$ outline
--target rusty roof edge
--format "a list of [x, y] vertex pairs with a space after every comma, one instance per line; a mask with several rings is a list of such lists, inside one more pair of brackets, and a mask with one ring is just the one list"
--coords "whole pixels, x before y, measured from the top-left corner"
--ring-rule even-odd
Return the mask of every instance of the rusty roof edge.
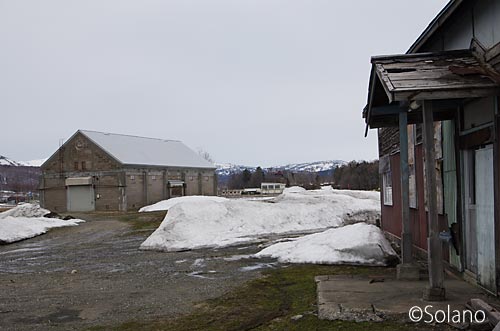
[[406, 53], [408, 54], [417, 52], [429, 39], [448, 19], [457, 9], [465, 0], [451, 0], [438, 14], [429, 24], [427, 27], [417, 39], [410, 47]]

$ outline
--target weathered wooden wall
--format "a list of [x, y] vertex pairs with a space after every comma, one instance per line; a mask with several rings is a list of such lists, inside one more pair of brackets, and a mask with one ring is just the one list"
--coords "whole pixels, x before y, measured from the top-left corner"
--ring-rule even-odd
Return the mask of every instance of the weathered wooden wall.
[[[422, 145], [420, 144], [415, 147], [415, 171], [417, 190], [417, 208], [410, 208], [410, 215], [412, 230], [412, 237], [414, 245], [422, 249], [427, 249], [427, 222], [425, 206], [424, 207], [425, 196], [423, 188], [424, 184], [423, 154]], [[399, 179], [400, 175], [399, 161], [400, 163], [399, 152], [390, 156], [391, 169], [393, 181], [392, 180], [393, 199], [394, 203], [393, 206], [387, 206], [382, 203], [382, 228], [396, 237], [400, 238], [402, 230], [401, 213], [401, 202], [400, 204], [401, 188]], [[448, 226], [444, 215], [439, 215], [440, 230], [446, 230]], [[444, 257], [448, 260], [448, 249], [443, 249], [446, 253]]]

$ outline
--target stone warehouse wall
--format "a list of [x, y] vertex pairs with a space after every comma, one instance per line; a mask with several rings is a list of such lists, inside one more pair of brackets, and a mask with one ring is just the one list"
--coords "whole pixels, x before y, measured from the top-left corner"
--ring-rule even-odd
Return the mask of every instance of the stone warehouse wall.
[[169, 180], [181, 180], [185, 182], [185, 195], [216, 195], [216, 179], [214, 170], [204, 169], [169, 167], [134, 167], [122, 165], [83, 135], [78, 133], [49, 159], [43, 169], [42, 180], [40, 184], [41, 198], [41, 204], [47, 209], [59, 212], [66, 211], [67, 202], [65, 180], [74, 177], [91, 177], [94, 194], [96, 210], [136, 210], [143, 206], [148, 205], [169, 198], [167, 184]]

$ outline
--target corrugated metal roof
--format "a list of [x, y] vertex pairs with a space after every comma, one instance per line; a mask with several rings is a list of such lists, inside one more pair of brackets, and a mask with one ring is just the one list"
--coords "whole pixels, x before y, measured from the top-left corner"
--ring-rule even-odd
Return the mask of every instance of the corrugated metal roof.
[[87, 137], [117, 160], [123, 164], [128, 165], [162, 166], [177, 167], [204, 168], [216, 168], [211, 164], [185, 145], [180, 141], [141, 137], [128, 135], [107, 133], [83, 130], [78, 131]]

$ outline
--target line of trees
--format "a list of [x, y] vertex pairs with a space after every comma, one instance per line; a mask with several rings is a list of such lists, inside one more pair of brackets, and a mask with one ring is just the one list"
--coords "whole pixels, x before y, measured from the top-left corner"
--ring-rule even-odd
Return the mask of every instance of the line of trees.
[[343, 189], [366, 190], [375, 190], [379, 189], [378, 160], [369, 162], [365, 161], [358, 162], [352, 161], [345, 165], [337, 168], [332, 172], [325, 173], [309, 172], [295, 172], [283, 170], [277, 171], [264, 170], [258, 166], [254, 172], [247, 169], [239, 173], [232, 174], [226, 184], [228, 189], [260, 188], [262, 182], [277, 182], [286, 184], [287, 187], [292, 186], [301, 186], [307, 189], [316, 189], [325, 184], [330, 184], [335, 188]]
[[352, 161], [347, 164], [336, 169], [333, 175], [333, 187], [341, 189], [368, 190], [374, 190], [379, 189], [379, 171], [378, 160], [370, 162], [364, 161], [360, 162]]
[[232, 174], [229, 180], [228, 184], [228, 188], [233, 189], [255, 188], [259, 188], [261, 185], [261, 183], [267, 180], [264, 172], [261, 167], [257, 167], [254, 173], [247, 169], [239, 173]]
[[287, 187], [292, 186], [301, 186], [307, 189], [313, 189], [318, 188], [322, 185], [320, 184], [331, 181], [329, 176], [322, 176], [321, 174], [313, 172], [295, 172], [283, 170], [271, 171], [264, 171], [261, 167], [257, 167], [253, 172], [247, 169], [239, 173], [232, 174], [226, 186], [230, 189], [259, 188], [262, 182], [280, 183], [284, 183]]

